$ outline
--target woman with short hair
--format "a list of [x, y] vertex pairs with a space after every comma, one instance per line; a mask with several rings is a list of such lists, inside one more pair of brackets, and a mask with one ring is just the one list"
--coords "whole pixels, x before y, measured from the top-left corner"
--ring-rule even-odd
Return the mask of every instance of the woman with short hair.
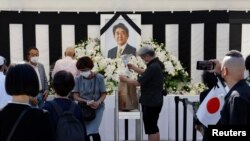
[[103, 75], [99, 74], [100, 73], [95, 73], [91, 71], [94, 66], [94, 64], [90, 57], [85, 56], [80, 58], [79, 58], [76, 64], [77, 69], [80, 71], [80, 75], [75, 78], [75, 86], [73, 90], [72, 91], [74, 94], [74, 99], [80, 103], [84, 103], [91, 107], [91, 108], [95, 109], [96, 115], [95, 119], [94, 119], [90, 121], [85, 121], [86, 128], [87, 130], [87, 134], [90, 139], [91, 135], [93, 139], [93, 141], [99, 141], [101, 140], [99, 132], [99, 127], [103, 116], [104, 106], [104, 100], [106, 96], [106, 91], [104, 79]]
[[[12, 102], [8, 103], [0, 112], [0, 141], [7, 141], [8, 139], [12, 141], [53, 141], [54, 137], [53, 133], [51, 129], [51, 124], [49, 120], [48, 112], [46, 112], [40, 109], [35, 108], [31, 108], [31, 106], [29, 103], [29, 98], [34, 97], [38, 94], [39, 90], [39, 84], [37, 75], [34, 69], [28, 64], [18, 64], [10, 67], [7, 73], [6, 78], [5, 85], [7, 93], [13, 97]], [[20, 117], [20, 122], [17, 121]], [[17, 125], [15, 129], [15, 124]], [[11, 135], [11, 131], [13, 134]]]

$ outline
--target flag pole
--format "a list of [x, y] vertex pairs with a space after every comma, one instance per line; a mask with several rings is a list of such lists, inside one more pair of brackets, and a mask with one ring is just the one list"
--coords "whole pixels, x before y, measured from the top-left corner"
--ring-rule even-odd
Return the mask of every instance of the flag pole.
[[227, 92], [219, 76], [217, 75], [216, 75], [218, 82], [219, 87], [222, 88], [222, 89], [226, 96]]

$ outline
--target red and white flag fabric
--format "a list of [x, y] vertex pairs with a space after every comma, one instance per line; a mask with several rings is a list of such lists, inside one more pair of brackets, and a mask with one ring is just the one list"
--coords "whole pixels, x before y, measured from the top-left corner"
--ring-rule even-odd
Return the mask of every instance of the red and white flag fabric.
[[222, 85], [218, 84], [220, 85], [216, 86], [212, 89], [210, 91], [203, 101], [200, 105], [196, 113], [197, 117], [201, 123], [207, 127], [209, 126], [207, 125], [215, 125], [219, 121], [221, 114], [220, 116], [220, 112], [224, 103], [224, 98], [226, 94], [225, 88]]

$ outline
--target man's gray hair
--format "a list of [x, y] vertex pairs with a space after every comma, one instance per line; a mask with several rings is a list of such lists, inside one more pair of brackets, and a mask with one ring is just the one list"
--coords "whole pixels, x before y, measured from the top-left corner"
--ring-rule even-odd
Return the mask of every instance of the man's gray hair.
[[147, 55], [154, 57], [155, 56], [155, 52], [152, 46], [145, 46], [141, 47], [137, 53], [138, 56], [142, 56]]

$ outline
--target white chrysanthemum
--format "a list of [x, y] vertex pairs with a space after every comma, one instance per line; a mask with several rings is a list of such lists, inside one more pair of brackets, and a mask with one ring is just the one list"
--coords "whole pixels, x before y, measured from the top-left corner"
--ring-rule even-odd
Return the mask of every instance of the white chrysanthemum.
[[163, 62], [166, 61], [166, 54], [165, 56], [166, 52], [164, 51], [160, 52], [157, 52], [156, 55], [159, 59], [159, 60]]
[[112, 80], [116, 81], [114, 82], [119, 82], [119, 75], [121, 75], [117, 73], [119, 72], [115, 72], [112, 77]]
[[141, 68], [146, 68], [146, 66], [142, 59], [140, 57], [136, 57], [137, 61], [136, 62], [138, 63], [135, 63], [131, 62], [134, 64], [138, 67]]
[[107, 63], [106, 59], [102, 58], [104, 59], [99, 60], [98, 62], [100, 70], [101, 70], [105, 69], [108, 65], [108, 61]]
[[[94, 68], [91, 70], [102, 73], [104, 75], [106, 87], [106, 91], [110, 93], [116, 88], [119, 81], [119, 75], [124, 74], [128, 76], [130, 78], [135, 80], [138, 78], [138, 74], [133, 71], [130, 72], [129, 70], [125, 68], [124, 64], [122, 62], [121, 58], [116, 59], [105, 58], [102, 54], [99, 40], [97, 39], [88, 39], [87, 41], [77, 45], [76, 48], [76, 58], [78, 58], [84, 56], [88, 56], [92, 58], [94, 63]], [[191, 84], [184, 84], [185, 80], [182, 79], [188, 79], [188, 75], [186, 71], [184, 71], [182, 66], [178, 59], [174, 56], [168, 53], [165, 49], [165, 48], [164, 44], [157, 44], [156, 42], [150, 41], [146, 41], [141, 44], [141, 46], [152, 46], [154, 49], [157, 57], [163, 62], [165, 67], [165, 71], [168, 72], [168, 76], [166, 81], [170, 81], [174, 78], [176, 80], [172, 82], [176, 84], [174, 85], [173, 85], [165, 87], [166, 90], [172, 93], [183, 91], [182, 87], [186, 86], [188, 91], [188, 88], [193, 89], [193, 91], [202, 90], [203, 88], [202, 86], [198, 86], [191, 88]], [[137, 66], [137, 67], [144, 68], [145, 70], [146, 66], [143, 61], [139, 56], [135, 57], [136, 56], [131, 56], [128, 58], [128, 62]], [[176, 81], [177, 78], [181, 78], [181, 79]], [[182, 77], [180, 77], [176, 75], [180, 75]]]
[[182, 70], [183, 68], [180, 62], [175, 56], [171, 55], [170, 56], [171, 58], [174, 62], [176, 70]]
[[172, 61], [166, 61], [165, 63], [164, 61], [165, 71], [169, 73], [169, 74], [174, 76], [175, 74], [175, 69], [172, 63], [170, 62]]

